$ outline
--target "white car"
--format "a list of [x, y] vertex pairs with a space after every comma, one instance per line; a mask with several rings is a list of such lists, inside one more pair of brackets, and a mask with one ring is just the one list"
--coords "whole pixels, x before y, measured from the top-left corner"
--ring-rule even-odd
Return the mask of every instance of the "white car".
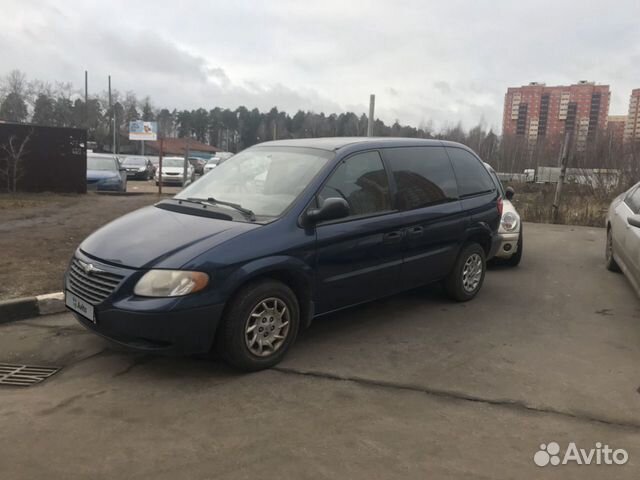
[[607, 235], [606, 252], [606, 268], [611, 271], [624, 273], [638, 295], [640, 295], [640, 182], [614, 199], [609, 208], [606, 220]]
[[207, 162], [204, 166], [203, 170], [203, 174], [205, 174], [217, 167], [221, 160], [217, 157], [214, 157], [207, 161]]
[[512, 187], [504, 188], [496, 173], [491, 166], [485, 163], [485, 165], [489, 171], [502, 194], [503, 204], [503, 211], [500, 226], [497, 234], [500, 240], [500, 245], [495, 255], [494, 259], [501, 264], [512, 266], [516, 266], [520, 263], [523, 252], [523, 232], [522, 223], [520, 217], [511, 201], [515, 193]]
[[[163, 157], [162, 162], [162, 185], [169, 184], [185, 186], [192, 182], [194, 177], [194, 170], [192, 165], [187, 161], [187, 168], [186, 183], [184, 180], [184, 169], [185, 159], [181, 157]], [[157, 186], [160, 182], [159, 174], [161, 173], [159, 167], [155, 174], [154, 179]]]

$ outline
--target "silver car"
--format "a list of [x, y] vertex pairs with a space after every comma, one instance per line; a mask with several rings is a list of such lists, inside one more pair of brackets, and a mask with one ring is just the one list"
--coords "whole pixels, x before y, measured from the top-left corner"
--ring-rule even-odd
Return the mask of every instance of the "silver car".
[[640, 296], [640, 183], [614, 199], [609, 208], [606, 221], [607, 234], [606, 255], [606, 269], [617, 272], [622, 271], [626, 276], [636, 291]]
[[510, 266], [517, 266], [521, 260], [523, 252], [523, 231], [521, 219], [519, 215], [511, 201], [515, 193], [512, 187], [504, 188], [495, 171], [490, 165], [485, 163], [485, 166], [493, 178], [501, 193], [503, 200], [503, 211], [501, 221], [498, 232], [500, 243], [499, 247], [492, 262]]

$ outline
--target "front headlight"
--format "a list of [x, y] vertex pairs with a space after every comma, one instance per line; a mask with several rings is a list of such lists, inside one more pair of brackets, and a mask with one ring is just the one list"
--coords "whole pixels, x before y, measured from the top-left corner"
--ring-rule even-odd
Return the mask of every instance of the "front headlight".
[[139, 167], [138, 170], [140, 172], [142, 172], [146, 170], [146, 168], [144, 167]]
[[507, 231], [515, 231], [518, 226], [519, 219], [517, 215], [512, 212], [506, 212], [502, 217], [501, 224], [503, 228]]
[[168, 270], [151, 270], [144, 275], [137, 283], [134, 289], [135, 295], [150, 297], [174, 297], [187, 295], [201, 290], [205, 288], [209, 281], [209, 276], [205, 273], [192, 271]]

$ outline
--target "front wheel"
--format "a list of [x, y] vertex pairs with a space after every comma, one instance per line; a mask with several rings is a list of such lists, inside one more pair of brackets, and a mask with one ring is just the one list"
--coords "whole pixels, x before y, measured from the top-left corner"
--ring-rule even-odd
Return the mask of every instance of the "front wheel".
[[299, 305], [295, 294], [283, 283], [273, 280], [262, 280], [243, 287], [233, 298], [226, 312], [216, 338], [216, 352], [231, 365], [243, 371], [256, 371], [271, 367], [279, 363], [295, 340], [299, 327]]
[[478, 243], [467, 243], [462, 249], [453, 268], [445, 280], [444, 284], [447, 294], [454, 300], [461, 302], [468, 301], [475, 297], [482, 285], [484, 279], [486, 268], [486, 257], [484, 249]]

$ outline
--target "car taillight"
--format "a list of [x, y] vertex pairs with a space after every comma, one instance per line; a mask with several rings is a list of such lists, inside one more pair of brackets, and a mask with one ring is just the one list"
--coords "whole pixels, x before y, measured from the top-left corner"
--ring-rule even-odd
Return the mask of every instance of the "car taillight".
[[497, 209], [499, 213], [500, 217], [502, 217], [503, 209], [503, 201], [502, 197], [498, 197], [497, 204]]

